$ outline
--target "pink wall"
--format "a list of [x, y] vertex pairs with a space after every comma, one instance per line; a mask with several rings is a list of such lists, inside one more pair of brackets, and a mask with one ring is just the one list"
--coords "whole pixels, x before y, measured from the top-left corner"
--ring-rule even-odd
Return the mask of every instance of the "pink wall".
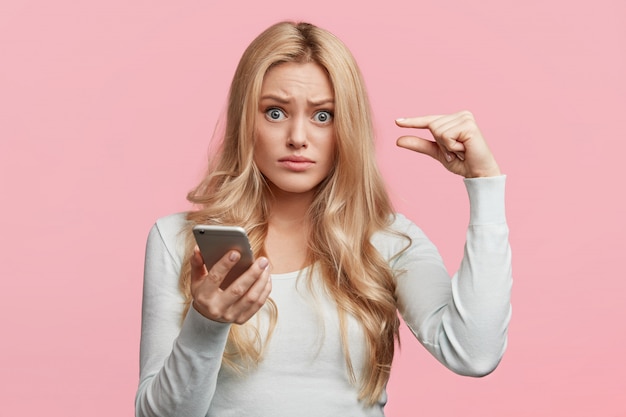
[[509, 179], [507, 201], [514, 253], [514, 313], [508, 351], [498, 371], [482, 380], [458, 377], [434, 362], [407, 333], [390, 382], [389, 417], [408, 416], [625, 416], [626, 287], [624, 269], [626, 230], [623, 175], [625, 144], [626, 4], [621, 0], [585, 2], [529, 0], [507, 7], [503, 1], [466, 2], [462, 0], [358, 2], [320, 1], [305, 3], [284, 0], [233, 2], [199, 1], [110, 1], [102, 2], [23, 0], [0, 3], [0, 181], [2, 193], [0, 284], [0, 415], [131, 416], [137, 377], [143, 252], [147, 231], [156, 217], [188, 208], [184, 196], [203, 172], [208, 140], [223, 105], [233, 69], [245, 45], [268, 24], [284, 19], [307, 19], [333, 31], [354, 50], [367, 80], [376, 116], [380, 162], [398, 208], [424, 227], [454, 270], [461, 256], [467, 208], [462, 182], [425, 157], [395, 148], [394, 141], [401, 131], [392, 124], [396, 117], [472, 109]]

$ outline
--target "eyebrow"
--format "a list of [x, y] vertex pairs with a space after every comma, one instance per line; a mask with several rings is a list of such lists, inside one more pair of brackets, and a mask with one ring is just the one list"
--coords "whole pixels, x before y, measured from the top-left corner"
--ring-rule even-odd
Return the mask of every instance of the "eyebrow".
[[[267, 100], [273, 100], [283, 104], [289, 104], [291, 99], [280, 96], [269, 94], [270, 95], [265, 95], [260, 98], [260, 101]], [[317, 101], [306, 100], [310, 106], [316, 107], [328, 104], [334, 104], [334, 98], [325, 98]]]

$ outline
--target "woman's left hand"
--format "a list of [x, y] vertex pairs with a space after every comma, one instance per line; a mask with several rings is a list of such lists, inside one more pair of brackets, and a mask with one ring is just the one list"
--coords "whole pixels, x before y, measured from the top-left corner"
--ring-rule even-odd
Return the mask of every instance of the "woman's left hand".
[[397, 141], [398, 146], [431, 156], [438, 161], [451, 172], [469, 178], [494, 176], [501, 175], [499, 168], [471, 113], [467, 111], [463, 111], [448, 115], [433, 115], [400, 119], [396, 119], [396, 124], [401, 127], [408, 128], [429, 129], [436, 141], [425, 139], [415, 136], [401, 136]]

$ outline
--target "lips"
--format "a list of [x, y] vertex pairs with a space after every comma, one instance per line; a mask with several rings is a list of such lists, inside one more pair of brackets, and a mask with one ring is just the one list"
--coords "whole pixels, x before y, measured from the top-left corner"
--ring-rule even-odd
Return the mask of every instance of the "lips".
[[315, 164], [314, 161], [302, 156], [291, 155], [280, 159], [278, 161], [280, 165], [289, 170], [297, 172], [301, 172], [306, 170]]

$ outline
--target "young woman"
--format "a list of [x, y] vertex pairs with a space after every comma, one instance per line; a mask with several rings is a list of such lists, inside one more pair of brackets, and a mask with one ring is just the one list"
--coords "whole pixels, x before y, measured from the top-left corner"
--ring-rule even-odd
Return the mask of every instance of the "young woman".
[[[471, 208], [465, 255], [458, 272], [451, 280], [436, 249], [420, 229], [402, 215], [394, 213], [375, 163], [370, 108], [359, 70], [347, 48], [329, 32], [308, 24], [278, 23], [258, 36], [243, 54], [230, 89], [226, 126], [220, 151], [214, 156], [205, 179], [188, 195], [196, 210], [159, 219], [149, 234], [146, 255], [141, 344], [141, 376], [135, 404], [137, 416], [382, 416], [400, 314], [421, 343], [443, 364], [459, 374], [481, 376], [493, 371], [504, 353], [510, 310], [510, 252], [504, 210], [504, 179], [470, 113], [397, 119], [400, 127], [430, 129], [436, 142], [408, 135], [398, 140], [398, 145], [436, 158], [450, 171], [465, 177]], [[247, 229], [257, 261], [224, 291], [219, 285], [241, 254], [233, 250], [214, 265], [204, 265], [190, 230], [196, 224], [238, 225]]]

